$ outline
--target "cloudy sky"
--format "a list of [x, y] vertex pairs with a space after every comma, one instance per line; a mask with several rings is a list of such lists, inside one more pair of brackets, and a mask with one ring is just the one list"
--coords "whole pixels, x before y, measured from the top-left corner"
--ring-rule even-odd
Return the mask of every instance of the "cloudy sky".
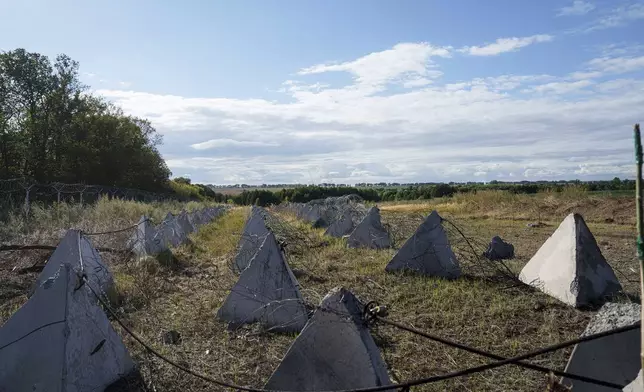
[[604, 179], [633, 177], [632, 124], [644, 120], [644, 1], [624, 0], [425, 0], [421, 1], [267, 0], [187, 1], [127, 0], [0, 0], [0, 49], [23, 48], [51, 55], [64, 52], [80, 62], [83, 80], [98, 93], [120, 105], [128, 113], [148, 118], [165, 138], [161, 151], [175, 176], [190, 176], [194, 181], [214, 184], [402, 182], [567, 179]]

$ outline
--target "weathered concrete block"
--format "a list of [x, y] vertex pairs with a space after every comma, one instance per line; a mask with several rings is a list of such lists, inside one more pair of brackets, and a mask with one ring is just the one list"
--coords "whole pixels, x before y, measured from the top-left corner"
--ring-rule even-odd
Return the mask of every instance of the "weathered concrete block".
[[361, 248], [382, 249], [391, 247], [391, 243], [389, 234], [382, 224], [378, 207], [375, 206], [370, 208], [363, 220], [357, 225], [355, 229], [350, 235], [348, 241], [348, 248]]
[[521, 281], [535, 287], [567, 304], [577, 307], [601, 303], [608, 297], [618, 293], [622, 288], [614, 272], [603, 256], [592, 234], [580, 214], [569, 214], [553, 234], [542, 246], [522, 270], [519, 277]]
[[265, 389], [289, 391], [322, 391], [352, 389], [391, 385], [386, 366], [381, 357], [380, 352], [362, 318], [363, 306], [351, 292], [343, 288], [335, 288], [323, 299], [321, 304], [287, 352], [282, 361], [265, 385]]
[[86, 285], [79, 285], [77, 272], [67, 263], [59, 263], [59, 269], [39, 286], [34, 295], [0, 328], [0, 391], [39, 391], [62, 392], [103, 391], [108, 386], [134, 371], [134, 365], [122, 341], [113, 329], [102, 308], [98, 306], [96, 298]]
[[[641, 344], [641, 331], [637, 329], [630, 331], [608, 336], [595, 340], [580, 343], [575, 346], [567, 365], [565, 371], [571, 373], [581, 375], [625, 385], [635, 379], [641, 368], [640, 352]], [[606, 303], [590, 321], [582, 336], [590, 335], [633, 324], [639, 321], [641, 317], [641, 308], [639, 304]], [[564, 385], [573, 385], [573, 391], [594, 392], [604, 392], [615, 391], [609, 388], [574, 380], [563, 379]]]
[[427, 276], [436, 276], [451, 279], [458, 278], [461, 274], [459, 263], [451, 247], [446, 233], [441, 224], [442, 220], [437, 211], [432, 211], [422, 224], [419, 226], [413, 236], [408, 239], [403, 246], [386, 266], [386, 271], [390, 272], [407, 270], [414, 271]]
[[233, 287], [229, 295], [217, 313], [218, 318], [229, 322], [229, 328], [235, 328], [243, 324], [258, 322], [267, 330], [279, 332], [299, 332], [306, 323], [308, 315], [303, 299], [300, 293], [298, 283], [285, 260], [273, 234], [268, 233], [256, 254], [242, 272], [237, 283]]

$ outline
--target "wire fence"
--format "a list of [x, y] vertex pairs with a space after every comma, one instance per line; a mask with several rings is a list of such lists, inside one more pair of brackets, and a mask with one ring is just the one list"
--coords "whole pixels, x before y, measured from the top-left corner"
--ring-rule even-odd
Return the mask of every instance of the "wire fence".
[[[526, 362], [525, 360], [579, 344], [641, 328], [641, 322], [637, 322], [631, 325], [617, 328], [544, 347], [511, 358], [507, 358], [421, 331], [397, 322], [385, 318], [382, 312], [383, 308], [374, 303], [370, 302], [364, 306], [363, 315], [366, 326], [378, 322], [398, 328], [450, 346], [496, 360], [495, 362], [451, 372], [447, 374], [420, 378], [395, 384], [364, 388], [327, 391], [322, 392], [352, 392], [409, 391], [410, 387], [461, 377], [494, 369], [509, 365], [514, 365], [545, 373], [550, 373], [585, 382], [618, 390], [626, 386], [619, 384], [584, 376], [556, 370]], [[251, 387], [240, 385], [197, 372], [169, 358], [153, 348], [150, 344], [141, 338], [124, 323], [103, 296], [94, 289], [86, 277], [82, 277], [85, 283], [110, 315], [135, 341], [144, 347], [146, 351], [175, 368], [200, 379], [219, 386], [237, 391], [258, 392], [281, 392], [283, 391]], [[315, 311], [325, 311], [324, 307], [318, 307]]]
[[51, 203], [56, 202], [69, 202], [82, 204], [95, 202], [101, 197], [115, 198], [146, 202], [173, 200], [182, 200], [178, 195], [167, 193], [157, 193], [136, 189], [98, 185], [78, 184], [69, 184], [57, 182], [47, 183], [42, 183], [23, 178], [11, 179], [0, 180], [0, 208], [4, 209], [21, 208], [25, 214], [29, 213], [32, 203], [37, 202]]

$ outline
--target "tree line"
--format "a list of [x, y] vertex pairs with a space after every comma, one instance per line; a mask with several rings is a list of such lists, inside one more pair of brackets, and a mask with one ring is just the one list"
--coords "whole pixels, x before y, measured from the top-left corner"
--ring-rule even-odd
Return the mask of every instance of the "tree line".
[[91, 93], [88, 87], [82, 84], [79, 78], [79, 64], [66, 55], [60, 55], [52, 60], [42, 54], [29, 52], [22, 48], [0, 53], [0, 179], [28, 178], [38, 182], [80, 183], [132, 188], [156, 192], [172, 192], [169, 181], [171, 173], [161, 156], [157, 148], [162, 142], [161, 136], [146, 119], [125, 115], [120, 108]]
[[442, 197], [450, 197], [457, 193], [474, 193], [487, 190], [507, 191], [516, 194], [533, 194], [541, 192], [561, 192], [571, 188], [589, 192], [598, 191], [635, 191], [635, 180], [622, 180], [615, 178], [610, 181], [591, 181], [587, 182], [575, 181], [565, 182], [511, 183], [481, 183], [451, 184], [439, 183], [431, 185], [413, 185], [394, 187], [389, 186], [379, 187], [321, 186], [300, 186], [273, 191], [261, 189], [246, 190], [236, 195], [224, 195], [217, 192], [217, 199], [241, 205], [250, 205], [254, 204], [265, 206], [289, 202], [305, 203], [314, 200], [353, 194], [359, 195], [366, 201], [374, 202], [387, 201], [424, 200]]

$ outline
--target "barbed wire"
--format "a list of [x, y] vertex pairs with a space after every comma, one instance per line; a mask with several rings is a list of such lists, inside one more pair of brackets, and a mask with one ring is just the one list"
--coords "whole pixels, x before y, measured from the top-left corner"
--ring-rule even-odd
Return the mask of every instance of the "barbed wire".
[[[581, 343], [641, 328], [641, 320], [629, 326], [621, 327], [607, 331], [586, 336], [552, 345], [517, 356], [500, 360], [496, 362], [452, 372], [446, 374], [417, 379], [401, 383], [381, 386], [334, 391], [320, 391], [323, 392], [375, 392], [391, 390], [404, 390], [410, 387], [449, 379], [481, 372], [512, 364], [520, 366], [530, 365], [521, 361], [572, 346]], [[220, 380], [194, 371], [170, 359], [153, 348], [129, 328], [125, 324], [111, 307], [108, 302], [101, 297], [91, 285], [86, 276], [79, 276], [106, 310], [113, 318], [129, 335], [149, 352], [168, 364], [197, 378], [226, 388], [249, 392], [283, 392], [285, 391], [263, 389], [243, 386]], [[609, 386], [606, 382], [585, 378], [586, 382], [595, 383], [600, 382], [605, 386]], [[569, 378], [584, 377], [562, 372], [557, 372]], [[549, 368], [533, 370], [552, 372]], [[617, 383], [610, 387], [618, 388]], [[383, 321], [381, 317], [376, 316], [378, 320]]]
[[[395, 321], [393, 321], [379, 315], [378, 311], [379, 305], [373, 301], [365, 305], [365, 314], [369, 315], [368, 321], [378, 321], [383, 323], [432, 340], [439, 342], [448, 346], [480, 355], [492, 359], [501, 361], [507, 358], [491, 353], [460, 343], [407, 326]], [[511, 364], [546, 373], [550, 373], [571, 379], [585, 382], [617, 389], [621, 390], [626, 386], [617, 384], [580, 375], [565, 372], [529, 363], [517, 361]]]
[[137, 189], [98, 185], [54, 182], [50, 183], [40, 183], [34, 180], [26, 178], [0, 180], [0, 196], [0, 202], [8, 204], [16, 207], [22, 205], [25, 214], [29, 213], [32, 202], [54, 202], [75, 201], [81, 204], [95, 201], [102, 196], [107, 196], [113, 198], [121, 198], [149, 202], [155, 201], [176, 200], [186, 201], [190, 199], [171, 193], [156, 193]]

